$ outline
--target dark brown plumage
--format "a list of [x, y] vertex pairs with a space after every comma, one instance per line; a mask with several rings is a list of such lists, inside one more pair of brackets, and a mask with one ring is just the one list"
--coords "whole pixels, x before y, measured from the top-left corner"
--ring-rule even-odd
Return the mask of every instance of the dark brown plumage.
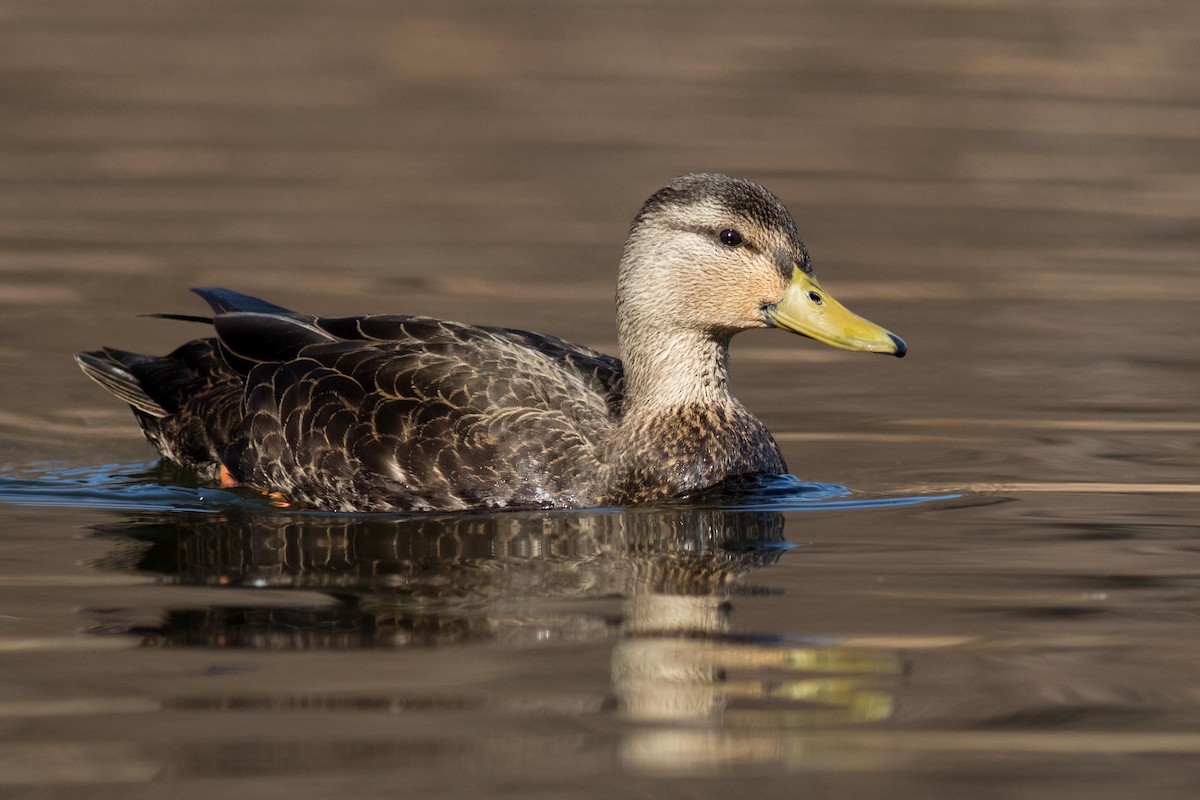
[[646, 502], [705, 489], [733, 476], [785, 471], [779, 449], [762, 424], [727, 392], [727, 342], [740, 329], [776, 325], [845, 347], [903, 354], [903, 343], [881, 330], [843, 342], [819, 325], [805, 330], [796, 302], [838, 307], [834, 301], [789, 300], [799, 279], [816, 285], [793, 221], [776, 198], [756, 185], [723, 176], [698, 175], [683, 177], [653, 196], [634, 219], [618, 282], [618, 328], [625, 361], [555, 338], [519, 330], [481, 327], [414, 316], [315, 317], [224, 289], [195, 289], [211, 306], [216, 337], [187, 343], [163, 358], [108, 349], [76, 355], [84, 372], [130, 405], [147, 436], [164, 457], [215, 476], [223, 468], [237, 480], [314, 507], [335, 510], [449, 510], [482, 507], [585, 507]]

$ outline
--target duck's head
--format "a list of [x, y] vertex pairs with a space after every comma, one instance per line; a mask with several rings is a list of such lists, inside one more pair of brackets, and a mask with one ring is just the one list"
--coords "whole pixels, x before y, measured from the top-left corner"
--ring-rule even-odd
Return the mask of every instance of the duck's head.
[[905, 356], [906, 344], [891, 332], [850, 312], [821, 287], [813, 273], [809, 257], [792, 217], [776, 196], [754, 183], [718, 174], [694, 174], [678, 178], [648, 199], [634, 220], [625, 249], [618, 286], [618, 311], [622, 327], [658, 323], [724, 337], [749, 328], [778, 327], [843, 349]]

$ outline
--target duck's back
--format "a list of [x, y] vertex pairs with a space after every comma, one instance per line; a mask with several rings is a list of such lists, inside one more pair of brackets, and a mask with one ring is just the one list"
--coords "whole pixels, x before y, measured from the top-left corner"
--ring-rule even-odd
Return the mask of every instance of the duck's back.
[[[622, 380], [621, 361], [561, 340], [517, 330], [478, 327], [418, 317], [386, 316], [323, 318], [301, 315], [225, 290], [201, 290], [214, 309], [217, 338], [191, 343], [162, 359], [106, 351], [80, 356], [86, 370], [133, 406], [149, 438], [170, 458], [203, 468], [204, 448], [239, 481], [282, 492], [289, 500], [337, 510], [440, 510], [488, 506], [587, 506], [597, 502], [597, 451], [620, 415]], [[139, 404], [135, 389], [141, 389], [152, 402]], [[123, 395], [112, 385], [133, 379]]]

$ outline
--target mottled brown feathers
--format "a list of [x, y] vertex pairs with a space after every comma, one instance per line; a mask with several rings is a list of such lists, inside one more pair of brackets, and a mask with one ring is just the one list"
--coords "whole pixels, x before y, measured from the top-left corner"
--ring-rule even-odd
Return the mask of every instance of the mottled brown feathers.
[[738, 403], [728, 406], [690, 404], [674, 409], [669, 413], [649, 418], [632, 434], [640, 440], [655, 443], [654, 448], [630, 454], [614, 472], [614, 479], [609, 490], [611, 499], [618, 504], [632, 504], [667, 498], [713, 485], [731, 476], [786, 472], [786, 466], [775, 442], [759, 421]]

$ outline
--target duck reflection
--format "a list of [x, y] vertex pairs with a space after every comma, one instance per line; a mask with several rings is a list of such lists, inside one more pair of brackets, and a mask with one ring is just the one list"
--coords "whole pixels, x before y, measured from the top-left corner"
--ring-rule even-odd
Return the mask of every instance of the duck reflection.
[[172, 515], [98, 527], [96, 533], [118, 539], [104, 566], [148, 572], [180, 584], [316, 590], [336, 597], [338, 603], [315, 606], [218, 607], [171, 611], [162, 625], [135, 630], [151, 644], [292, 648], [334, 648], [459, 643], [476, 639], [589, 638], [611, 635], [619, 621], [599, 613], [562, 611], [562, 605], [539, 612], [535, 601], [645, 596], [710, 597], [725, 593], [741, 575], [776, 562], [783, 548], [783, 516], [775, 513], [684, 508], [581, 514], [515, 514], [390, 518], [274, 514], [233, 509], [217, 514]]
[[[485, 641], [612, 640], [609, 703], [636, 725], [621, 739], [620, 758], [634, 768], [668, 768], [746, 758], [747, 737], [727, 738], [730, 723], [755, 731], [763, 726], [803, 727], [882, 719], [893, 713], [888, 682], [901, 672], [902, 662], [892, 651], [801, 644], [731, 631], [729, 599], [745, 589], [739, 579], [776, 562], [785, 548], [783, 514], [679, 505], [594, 513], [519, 513], [388, 518], [273, 513], [233, 507], [220, 513], [148, 517], [96, 528], [97, 535], [116, 539], [103, 567], [152, 573], [177, 584], [318, 591], [331, 601], [280, 602], [281, 591], [264, 592], [264, 603], [169, 610], [157, 624], [126, 624], [123, 630], [141, 636], [147, 646], [192, 646], [273, 649], [355, 649], [457, 644]], [[717, 741], [689, 726], [703, 720], [720, 720], [726, 732]], [[121, 626], [110, 616], [107, 629]]]

